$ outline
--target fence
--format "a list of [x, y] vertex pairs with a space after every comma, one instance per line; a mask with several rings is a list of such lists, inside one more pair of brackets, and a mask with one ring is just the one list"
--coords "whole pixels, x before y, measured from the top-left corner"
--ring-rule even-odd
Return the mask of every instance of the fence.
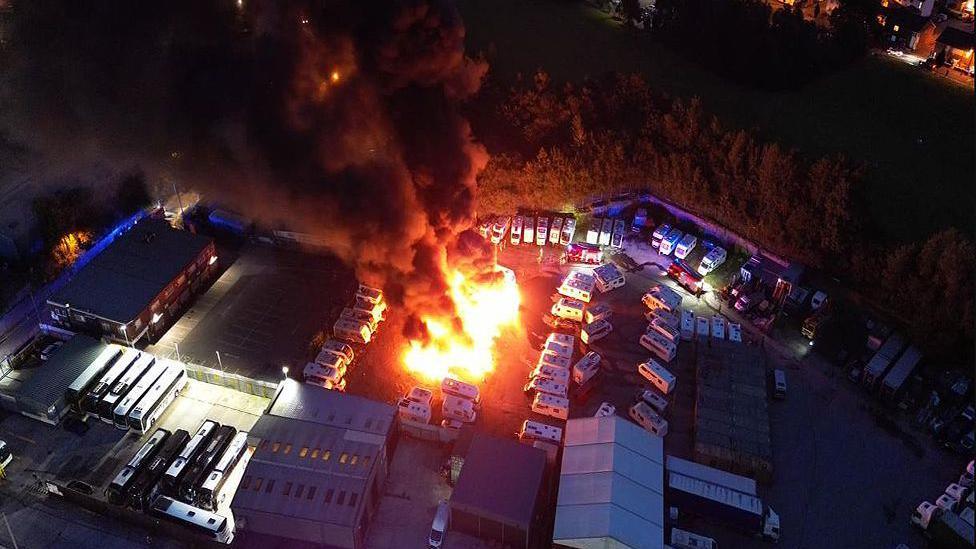
[[401, 432], [418, 439], [437, 442], [452, 442], [457, 439], [459, 430], [444, 428], [438, 425], [425, 424], [408, 420], [400, 419]]
[[716, 223], [685, 210], [671, 203], [650, 194], [649, 201], [653, 204], [663, 208], [680, 222], [691, 223], [700, 227], [704, 235], [745, 250], [752, 255], [756, 254], [760, 249], [758, 245], [753, 242], [742, 237], [736, 233]]
[[248, 394], [269, 398], [273, 398], [279, 384], [262, 381], [198, 365], [186, 363], [187, 377], [203, 382], [229, 388]]

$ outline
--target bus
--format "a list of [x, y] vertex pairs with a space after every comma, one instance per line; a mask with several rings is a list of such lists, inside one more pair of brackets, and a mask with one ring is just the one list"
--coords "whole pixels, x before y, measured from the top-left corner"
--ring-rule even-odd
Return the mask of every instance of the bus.
[[158, 492], [157, 488], [158, 482], [170, 463], [191, 438], [187, 430], [179, 429], [171, 434], [157, 453], [138, 474], [128, 489], [124, 499], [129, 507], [143, 512], [147, 510], [152, 499]]
[[207, 445], [203, 448], [186, 473], [179, 487], [178, 495], [181, 500], [190, 503], [194, 502], [201, 487], [206, 478], [208, 472], [216, 462], [235, 436], [237, 431], [234, 427], [227, 425], [221, 425]]
[[80, 407], [80, 402], [82, 398], [93, 386], [100, 378], [105, 371], [122, 354], [122, 347], [113, 344], [105, 347], [92, 363], [84, 370], [80, 376], [73, 381], [66, 391], [65, 397], [66, 401], [70, 408], [77, 412], [81, 412]]
[[139, 473], [143, 465], [148, 463], [164, 443], [170, 433], [163, 429], [158, 429], [123, 468], [105, 490], [105, 494], [110, 503], [122, 504], [125, 492]]
[[234, 525], [232, 520], [203, 509], [198, 508], [166, 496], [159, 496], [153, 502], [151, 507], [153, 512], [172, 521], [183, 525], [220, 543], [230, 544], [234, 537]]
[[164, 473], [161, 483], [162, 493], [169, 495], [176, 495], [179, 485], [188, 469], [188, 464], [195, 459], [199, 451], [203, 449], [214, 435], [220, 425], [213, 421], [208, 420], [203, 422], [201, 426], [193, 437], [182, 449]]
[[114, 385], [108, 393], [102, 397], [97, 406], [98, 410], [98, 414], [102, 420], [107, 423], [112, 424], [114, 419], [114, 411], [116, 407], [154, 363], [155, 359], [153, 355], [140, 352], [134, 362], [122, 376]]
[[129, 427], [140, 433], [144, 433], [149, 430], [175, 398], [177, 394], [187, 385], [187, 379], [184, 364], [174, 361], [162, 361], [168, 365], [166, 370], [145, 394], [128, 416]]
[[98, 404], [103, 397], [108, 393], [115, 381], [121, 377], [138, 356], [139, 352], [131, 348], [124, 348], [123, 353], [99, 380], [90, 391], [81, 398], [79, 407], [83, 414], [97, 413]]
[[215, 465], [211, 470], [209, 475], [203, 483], [197, 495], [196, 504], [206, 509], [215, 510], [220, 502], [219, 496], [222, 489], [234, 468], [239, 463], [247, 448], [247, 441], [248, 433], [240, 430], [234, 437]]
[[123, 430], [129, 429], [128, 418], [129, 414], [138, 402], [153, 385], [167, 370], [167, 363], [154, 360], [154, 364], [126, 396], [120, 402], [113, 412], [113, 422], [116, 428]]

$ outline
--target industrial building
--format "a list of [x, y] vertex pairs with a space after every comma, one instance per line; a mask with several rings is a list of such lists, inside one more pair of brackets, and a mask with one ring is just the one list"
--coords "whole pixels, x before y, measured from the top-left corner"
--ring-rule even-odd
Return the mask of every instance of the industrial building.
[[395, 408], [389, 405], [285, 379], [267, 410], [250, 431], [249, 444], [255, 448], [231, 505], [237, 525], [237, 545], [244, 547], [327, 547], [358, 549], [365, 546], [366, 531], [381, 499], [395, 444]]
[[594, 547], [639, 548], [663, 547], [665, 526], [664, 491], [664, 470], [663, 438], [651, 434], [626, 419], [614, 416], [571, 419], [567, 422], [552, 543], [554, 547], [590, 548]]
[[213, 239], [173, 228], [162, 219], [143, 219], [118, 236], [102, 251], [93, 257], [58, 291], [47, 301], [54, 323], [62, 328], [106, 338], [131, 345], [145, 337], [158, 337], [167, 324], [215, 272], [217, 258]]
[[533, 546], [532, 540], [537, 534], [532, 526], [539, 524], [536, 516], [542, 483], [546, 465], [546, 454], [541, 450], [510, 440], [493, 437], [479, 433], [473, 433], [450, 501], [451, 513], [451, 528], [480, 538], [501, 542], [505, 547], [522, 548]]

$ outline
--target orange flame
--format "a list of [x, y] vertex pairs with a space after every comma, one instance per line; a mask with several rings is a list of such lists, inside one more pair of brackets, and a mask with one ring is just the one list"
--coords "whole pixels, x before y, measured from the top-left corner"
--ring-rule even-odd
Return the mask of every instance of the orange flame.
[[[450, 319], [427, 316], [421, 319], [426, 326], [429, 336], [426, 342], [411, 340], [403, 356], [404, 365], [408, 371], [427, 381], [439, 381], [449, 376], [472, 382], [481, 382], [495, 367], [494, 347], [504, 328], [516, 326], [521, 296], [513, 276], [505, 276], [491, 282], [483, 283], [472, 280], [458, 270], [454, 270], [450, 278], [450, 295], [461, 323], [461, 334], [454, 331]], [[503, 268], [496, 268], [500, 273]]]

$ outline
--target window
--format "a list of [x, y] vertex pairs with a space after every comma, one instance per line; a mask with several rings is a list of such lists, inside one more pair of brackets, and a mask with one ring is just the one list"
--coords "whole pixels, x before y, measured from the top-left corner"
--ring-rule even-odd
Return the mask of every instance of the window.
[[319, 454], [319, 450], [318, 448], [314, 448], [312, 451], [311, 455], [311, 459], [317, 459]]
[[256, 491], [260, 491], [262, 485], [263, 479], [259, 477], [259, 478], [256, 479], [254, 490]]
[[285, 487], [283, 493], [286, 496], [290, 495], [292, 487], [292, 482], [286, 482]]
[[266, 450], [269, 444], [269, 441], [266, 439], [261, 441], [260, 448], [262, 450]]
[[303, 484], [299, 484], [295, 493], [295, 498], [300, 498], [304, 492], [305, 485]]
[[337, 500], [336, 500], [338, 505], [340, 505], [344, 504], [344, 502], [346, 493], [343, 489], [343, 491], [340, 491]]
[[300, 458], [304, 458], [307, 456], [308, 452], [308, 447], [303, 447], [300, 451], [299, 456]]
[[327, 461], [330, 459], [331, 455], [331, 451], [329, 450], [325, 450], [322, 455], [322, 459], [323, 461]]
[[334, 490], [330, 488], [326, 492], [325, 498], [324, 499], [325, 503], [329, 503], [332, 501], [333, 493], [334, 495]]
[[350, 497], [349, 503], [348, 505], [353, 508], [356, 504], [358, 497], [358, 493], [352, 493]]
[[188, 517], [194, 517], [196, 513], [195, 512], [195, 511], [190, 510], [187, 514]]
[[284, 452], [286, 455], [290, 453], [292, 446], [290, 443], [285, 445]]
[[280, 443], [279, 442], [275, 442], [272, 446], [272, 451], [273, 453], [277, 453], [278, 452], [280, 447]]
[[314, 498], [316, 491], [316, 487], [314, 486], [310, 486], [308, 491], [307, 498], [309, 500], [315, 499]]
[[357, 454], [353, 454], [351, 458], [350, 465], [356, 465], [358, 461], [358, 456]]
[[242, 489], [246, 489], [250, 486], [251, 477], [247, 475], [245, 475], [242, 480], [241, 485]]
[[266, 493], [271, 493], [275, 484], [275, 480], [271, 479], [270, 481], [269, 479], [266, 489]]
[[340, 464], [344, 464], [347, 462], [348, 458], [348, 454], [344, 452], [340, 455], [339, 462]]

